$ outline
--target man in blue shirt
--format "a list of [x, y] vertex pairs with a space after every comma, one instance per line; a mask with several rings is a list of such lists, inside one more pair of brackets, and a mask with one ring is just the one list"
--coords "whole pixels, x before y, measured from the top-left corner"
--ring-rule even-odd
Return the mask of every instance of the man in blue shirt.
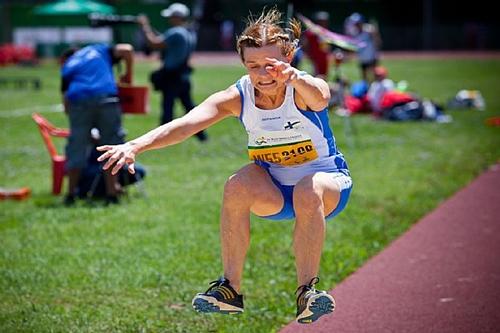
[[[192, 100], [191, 93], [191, 69], [189, 65], [189, 59], [192, 52], [194, 51], [196, 43], [196, 37], [186, 26], [186, 21], [190, 14], [189, 8], [181, 3], [172, 3], [170, 6], [162, 11], [161, 15], [169, 19], [169, 23], [171, 27], [162, 34], [157, 34], [152, 30], [148, 17], [143, 15], [139, 17], [139, 22], [149, 46], [154, 49], [162, 50], [163, 54], [163, 67], [153, 75], [154, 75], [159, 83], [154, 83], [157, 90], [161, 90], [163, 96], [162, 103], [163, 112], [161, 118], [160, 124], [164, 124], [170, 122], [173, 118], [173, 108], [175, 99], [179, 98], [185, 109], [186, 113], [193, 109], [195, 105]], [[197, 134], [198, 139], [202, 141], [206, 140], [206, 133], [202, 131]]]
[[[121, 110], [118, 97], [118, 91], [113, 72], [113, 65], [124, 59], [126, 66], [126, 71], [119, 81], [130, 84], [133, 60], [133, 47], [128, 44], [119, 44], [113, 47], [103, 44], [93, 44], [79, 50], [73, 49], [66, 51], [61, 58], [62, 67], [61, 71], [62, 81], [61, 90], [63, 94], [65, 111], [69, 116], [70, 134], [66, 148], [66, 169], [69, 181], [68, 192], [65, 198], [65, 204], [69, 205], [74, 203], [75, 198], [80, 194], [76, 192], [82, 169], [86, 168], [88, 155], [93, 147], [90, 134], [92, 128], [97, 128], [100, 132], [102, 142], [113, 142], [118, 144], [123, 142], [121, 122]], [[107, 203], [118, 203], [117, 192], [119, 188], [116, 177], [106, 171], [105, 176]]]

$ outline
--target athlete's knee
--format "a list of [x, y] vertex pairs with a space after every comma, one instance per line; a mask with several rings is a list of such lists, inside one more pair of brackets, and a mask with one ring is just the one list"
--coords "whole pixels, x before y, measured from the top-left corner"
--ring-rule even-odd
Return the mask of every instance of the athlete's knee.
[[305, 179], [298, 182], [294, 189], [293, 200], [294, 207], [297, 212], [303, 212], [309, 214], [315, 212], [323, 207], [323, 199], [321, 191], [316, 187], [311, 179]]
[[226, 182], [224, 186], [224, 197], [227, 198], [235, 198], [239, 197], [244, 196], [248, 193], [248, 188], [247, 183], [244, 178], [244, 177], [238, 174], [233, 174], [235, 175], [230, 176]]

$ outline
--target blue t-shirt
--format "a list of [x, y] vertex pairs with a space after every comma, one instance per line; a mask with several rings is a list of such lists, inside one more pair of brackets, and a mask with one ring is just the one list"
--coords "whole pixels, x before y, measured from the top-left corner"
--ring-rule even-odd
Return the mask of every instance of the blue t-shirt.
[[177, 26], [167, 30], [163, 35], [164, 40], [167, 45], [164, 54], [164, 65], [166, 69], [173, 69], [178, 67], [184, 64], [187, 60], [194, 49], [196, 44], [196, 39], [193, 33], [189, 31], [189, 30], [182, 26]]
[[63, 80], [69, 84], [65, 95], [70, 101], [76, 101], [86, 98], [117, 94], [117, 88], [113, 73], [112, 62], [112, 50], [110, 46], [103, 44], [90, 45], [78, 51], [66, 60], [62, 68], [61, 73]]
[[358, 48], [357, 55], [358, 53], [358, 58], [361, 63], [370, 63], [378, 58], [378, 54], [374, 39], [371, 33], [364, 31], [360, 32], [354, 39], [362, 46]]

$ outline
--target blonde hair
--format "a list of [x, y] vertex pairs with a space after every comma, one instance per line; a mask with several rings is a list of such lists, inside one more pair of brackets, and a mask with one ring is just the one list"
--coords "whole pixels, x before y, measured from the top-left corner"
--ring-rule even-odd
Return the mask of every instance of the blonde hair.
[[282, 28], [281, 14], [275, 7], [267, 12], [264, 10], [256, 20], [251, 14], [247, 19], [247, 25], [245, 29], [237, 39], [237, 50], [243, 62], [245, 58], [243, 54], [244, 48], [249, 47], [259, 48], [266, 45], [277, 44], [280, 48], [283, 55], [287, 57], [294, 54], [298, 46], [299, 40], [301, 33], [301, 24], [297, 19], [293, 18], [289, 20], [289, 28]]

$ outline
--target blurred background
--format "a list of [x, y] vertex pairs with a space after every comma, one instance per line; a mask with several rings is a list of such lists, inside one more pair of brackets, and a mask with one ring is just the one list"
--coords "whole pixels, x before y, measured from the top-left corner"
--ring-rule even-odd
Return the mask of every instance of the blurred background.
[[[384, 39], [383, 50], [487, 50], [500, 49], [500, 23], [492, 1], [482, 0], [467, 3], [445, 0], [440, 1], [424, 0], [419, 1], [349, 0], [311, 0], [307, 1], [293, 0], [243, 0], [239, 1], [223, 0], [193, 0], [183, 2], [192, 9], [193, 27], [198, 31], [198, 51], [207, 51], [234, 50], [234, 36], [242, 30], [248, 12], [258, 13], [265, 6], [276, 6], [285, 13], [291, 4], [294, 10], [310, 17], [319, 9], [330, 13], [330, 30], [342, 32], [344, 19], [354, 11], [362, 13], [369, 21], [377, 23]], [[88, 13], [94, 11], [107, 14], [126, 15], [136, 15], [142, 13], [148, 15], [154, 27], [160, 32], [167, 28], [167, 21], [160, 16], [160, 11], [170, 4], [168, 0], [111, 0], [98, 2], [81, 0], [71, 0], [74, 4], [72, 9], [57, 7], [58, 1], [20, 0], [0, 0], [0, 44], [12, 43], [16, 45], [24, 45], [34, 48], [38, 57], [50, 57], [58, 55], [69, 45], [86, 44], [96, 42], [127, 42], [133, 44], [136, 49], [143, 49], [142, 40], [137, 25], [131, 24], [119, 24], [94, 28], [90, 27]], [[88, 3], [96, 7], [87, 7]]]
[[[61, 103], [61, 67], [57, 59], [66, 48], [100, 42], [133, 44], [136, 51], [133, 88], [149, 89], [146, 101], [150, 112], [123, 114], [123, 127], [128, 141], [157, 126], [162, 112], [162, 93], [151, 88], [150, 75], [160, 67], [159, 59], [149, 52], [134, 17], [142, 13], [148, 16], [154, 29], [164, 33], [169, 22], [159, 14], [174, 1], [158, 0], [52, 0], [0, 0], [0, 332], [239, 332], [251, 333], [276, 332], [295, 319], [295, 269], [292, 252], [293, 223], [269, 223], [252, 216], [252, 243], [245, 266], [245, 301], [251, 309], [242, 316], [195, 316], [191, 306], [191, 297], [220, 272], [219, 215], [225, 180], [248, 161], [246, 132], [237, 119], [228, 119], [209, 128], [207, 143], [192, 138], [178, 145], [141, 155], [140, 162], [148, 171], [144, 181], [129, 187], [120, 205], [107, 206], [96, 200], [81, 200], [71, 208], [64, 206], [60, 195], [53, 195], [54, 173], [52, 157], [32, 116], [41, 114], [58, 129], [68, 129], [69, 120]], [[195, 104], [235, 83], [246, 71], [235, 51], [235, 36], [242, 31], [248, 13], [260, 14], [263, 8], [276, 5], [282, 13], [301, 13], [312, 20], [318, 10], [329, 13], [329, 30], [343, 34], [345, 18], [358, 11], [370, 23], [377, 25], [383, 40], [381, 62], [398, 89], [417, 95], [423, 104], [440, 104], [451, 121], [383, 121], [365, 113], [351, 117], [332, 107], [329, 119], [339, 148], [346, 157], [356, 186], [346, 210], [329, 225], [321, 266], [322, 289], [337, 285], [419, 220], [483, 172], [500, 161], [500, 51], [500, 22], [493, 0], [460, 1], [305, 0], [179, 0], [191, 8], [191, 26], [198, 36], [197, 51], [193, 56], [193, 97]], [[336, 55], [329, 74], [337, 105], [342, 106], [361, 74], [355, 52], [345, 52], [346, 60]], [[92, 11], [120, 19], [92, 27], [88, 16]], [[54, 145], [62, 155], [67, 139], [54, 137]], [[445, 303], [435, 301], [435, 307], [451, 309], [460, 301]], [[312, 62], [305, 56], [301, 68], [312, 74]], [[485, 315], [483, 310], [472, 312], [468, 320], [480, 322], [474, 315]], [[179, 102], [175, 105], [176, 117], [185, 114]], [[461, 289], [472, 283], [464, 278]], [[424, 258], [416, 254], [416, 265]]]

